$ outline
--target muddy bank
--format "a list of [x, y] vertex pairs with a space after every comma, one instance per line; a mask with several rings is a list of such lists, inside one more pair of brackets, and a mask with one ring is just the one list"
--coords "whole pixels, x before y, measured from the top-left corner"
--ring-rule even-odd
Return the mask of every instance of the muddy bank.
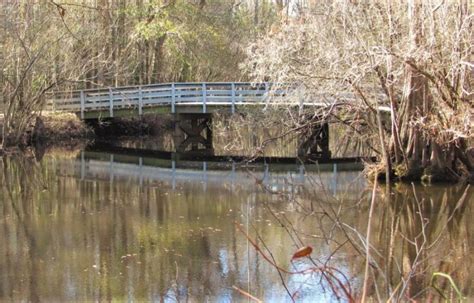
[[[81, 120], [74, 114], [65, 113], [63, 114], [49, 114], [36, 117], [36, 118], [22, 138], [18, 148], [26, 148], [32, 146], [75, 146], [85, 141], [89, 141], [97, 139], [104, 139], [121, 137], [126, 136], [156, 136], [173, 127], [173, 117], [170, 115], [144, 115], [143, 117], [87, 120]], [[3, 117], [0, 115], [0, 138], [3, 142]]]
[[48, 144], [53, 143], [66, 143], [69, 141], [80, 140], [94, 137], [94, 130], [82, 121], [74, 114], [55, 114], [53, 115], [41, 116], [37, 117], [31, 136], [32, 143]]
[[[51, 114], [49, 115], [37, 116], [28, 128], [26, 132], [22, 137], [19, 144], [19, 147], [24, 147], [37, 144], [38, 143], [44, 144], [52, 142], [57, 142], [80, 139], [84, 139], [93, 135], [93, 130], [84, 123], [73, 114]], [[3, 117], [0, 117], [0, 140], [3, 140], [3, 130], [4, 124]]]
[[94, 137], [94, 133], [92, 129], [79, 119], [73, 114], [50, 114], [36, 117], [28, 128], [26, 132], [21, 136], [18, 144], [7, 148], [3, 150], [3, 119], [0, 119], [0, 150], [0, 155], [3, 153], [19, 153], [26, 154], [31, 153], [35, 155], [38, 151], [41, 155], [47, 149], [52, 146], [71, 148], [76, 148], [79, 146], [84, 146], [88, 140]]

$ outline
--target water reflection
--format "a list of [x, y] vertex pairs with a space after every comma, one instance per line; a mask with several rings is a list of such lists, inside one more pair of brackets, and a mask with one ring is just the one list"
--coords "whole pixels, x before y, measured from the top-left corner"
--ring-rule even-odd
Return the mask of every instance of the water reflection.
[[217, 186], [233, 187], [237, 185], [255, 188], [262, 185], [273, 191], [294, 191], [305, 187], [317, 176], [322, 188], [325, 187], [334, 193], [338, 192], [338, 184], [355, 186], [354, 182], [346, 182], [350, 180], [358, 181], [357, 188], [364, 187], [364, 181], [359, 177], [360, 173], [353, 168], [359, 168], [361, 164], [347, 163], [336, 163], [306, 166], [291, 164], [253, 164], [234, 162], [186, 161], [143, 157], [119, 154], [107, 154], [100, 152], [82, 152], [74, 161], [63, 159], [58, 161], [60, 175], [78, 177], [82, 180], [108, 180], [112, 182], [117, 178], [136, 182], [141, 186], [145, 184], [150, 185], [157, 183], [165, 183], [175, 189], [179, 183], [202, 183], [204, 190], [208, 185]]
[[[79, 300], [226, 301], [246, 299], [231, 287], [236, 286], [266, 301], [290, 301], [282, 281], [298, 301], [346, 300], [340, 288], [321, 282], [322, 272], [316, 272], [309, 275], [285, 275], [281, 278], [277, 272], [234, 226], [233, 221], [239, 222], [267, 255], [271, 253], [278, 265], [289, 270], [323, 265], [337, 268], [348, 280], [356, 297], [360, 287], [365, 257], [360, 235], [364, 235], [367, 223], [370, 192], [359, 172], [334, 170], [289, 168], [217, 166], [208, 163], [204, 170], [201, 162], [188, 169], [185, 164], [144, 158], [120, 157], [108, 154], [81, 153], [69, 155], [46, 155], [41, 162], [22, 157], [3, 158], [0, 176], [0, 289], [0, 300], [55, 301]], [[393, 292], [395, 298], [436, 296], [428, 286], [433, 271], [448, 272], [458, 284], [465, 295], [471, 295], [472, 259], [470, 252], [473, 231], [467, 219], [473, 214], [469, 201], [473, 191], [464, 187], [419, 187], [415, 188], [417, 204], [411, 186], [399, 186], [390, 194], [380, 193], [374, 221], [372, 273], [370, 295], [375, 298], [388, 298]], [[290, 262], [291, 255], [301, 244], [314, 246], [313, 259]], [[451, 296], [450, 287], [446, 284], [441, 286]]]
[[[426, 286], [430, 284], [433, 273], [438, 272], [449, 274], [460, 287], [464, 294], [472, 294], [472, 256], [469, 251], [473, 243], [472, 229], [469, 223], [469, 218], [473, 213], [470, 203], [474, 192], [471, 188], [464, 186], [444, 186], [416, 187], [408, 185], [399, 185], [395, 190], [395, 194], [386, 199], [387, 207], [380, 210], [381, 221], [377, 226], [378, 239], [375, 240], [378, 245], [379, 256], [375, 257], [379, 264], [386, 263], [386, 271], [376, 274], [377, 280], [382, 282], [378, 287], [390, 288], [396, 283], [400, 283], [400, 290], [393, 293], [401, 300], [414, 297], [421, 297], [432, 299], [438, 295]], [[448, 280], [442, 280], [442, 288], [446, 288], [445, 296], [454, 301], [457, 297], [452, 288], [447, 284]], [[372, 291], [376, 291], [377, 285], [373, 285]]]

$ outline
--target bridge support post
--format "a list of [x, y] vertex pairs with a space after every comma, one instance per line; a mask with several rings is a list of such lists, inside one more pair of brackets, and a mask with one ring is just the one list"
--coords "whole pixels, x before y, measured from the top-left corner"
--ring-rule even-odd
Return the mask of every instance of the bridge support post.
[[143, 95], [142, 86], [139, 86], [139, 93], [138, 104], [139, 116], [142, 116], [143, 112]]
[[81, 90], [80, 93], [80, 117], [83, 121], [84, 117], [85, 103], [85, 95], [83, 90]]
[[176, 114], [174, 123], [175, 127], [174, 141], [176, 152], [181, 153], [194, 153], [210, 155], [214, 153], [213, 145], [212, 124], [212, 114]]
[[232, 83], [231, 86], [231, 113], [234, 114], [235, 112], [235, 98], [236, 100], [235, 91], [235, 83]]
[[301, 134], [300, 141], [298, 148], [298, 157], [305, 159], [331, 159], [331, 153], [329, 147], [329, 126], [327, 122], [323, 121], [310, 126]]
[[175, 114], [176, 112], [175, 106], [176, 100], [176, 94], [175, 83], [172, 83], [172, 87], [171, 96], [172, 100], [171, 103], [171, 113]]
[[114, 110], [113, 106], [114, 108], [113, 99], [113, 93], [112, 88], [109, 87], [109, 114], [110, 118], [113, 118], [114, 116]]
[[202, 85], [202, 103], [203, 109], [202, 107], [202, 112], [205, 113], [207, 112], [206, 104], [207, 100], [206, 84], [204, 82]]

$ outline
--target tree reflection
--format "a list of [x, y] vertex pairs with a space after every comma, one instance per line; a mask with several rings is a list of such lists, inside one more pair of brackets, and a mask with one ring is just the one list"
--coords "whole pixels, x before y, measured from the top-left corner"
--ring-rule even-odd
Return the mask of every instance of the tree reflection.
[[[27, 288], [27, 300], [31, 302], [40, 302], [40, 297], [38, 287], [38, 274], [40, 267], [39, 263], [42, 258], [42, 251], [38, 244], [34, 234], [34, 219], [35, 215], [31, 206], [32, 197], [36, 194], [31, 185], [41, 189], [43, 185], [40, 181], [43, 178], [37, 178], [35, 173], [42, 174], [32, 159], [18, 157], [13, 161], [9, 161], [5, 158], [2, 159], [2, 171], [1, 178], [2, 190], [9, 199], [2, 199], [3, 213], [5, 217], [13, 216], [12, 220], [16, 220], [18, 225], [13, 228], [18, 232], [14, 235], [19, 238], [23, 236], [25, 240], [26, 260], [28, 271], [26, 275], [28, 282], [27, 286], [23, 283], [13, 282], [16, 287], [23, 287]], [[5, 252], [8, 258], [15, 248], [11, 247], [13, 241], [5, 241]], [[13, 275], [15, 272], [15, 267], [8, 259], [7, 264], [6, 272]], [[7, 225], [5, 225], [4, 232], [11, 234]], [[10, 295], [10, 299], [14, 299], [13, 292]], [[15, 260], [16, 265], [19, 262]], [[21, 229], [22, 235], [19, 234]]]
[[[377, 263], [382, 265], [387, 283], [379, 285], [374, 283], [374, 287], [380, 287], [385, 288], [385, 292], [400, 300], [439, 297], [429, 285], [434, 272], [441, 272], [449, 274], [461, 287], [464, 294], [471, 294], [472, 290], [468, 278], [470, 273], [466, 261], [471, 258], [466, 246], [472, 242], [469, 223], [465, 219], [473, 213], [468, 203], [474, 191], [468, 186], [424, 186], [398, 185], [391, 194], [383, 200], [379, 229], [374, 244], [380, 254], [376, 257]], [[452, 289], [445, 283], [442, 289], [454, 299]], [[374, 281], [382, 281], [375, 274]]]
[[[198, 182], [179, 183], [175, 192], [170, 185], [160, 181], [144, 179], [142, 187], [136, 180], [124, 178], [80, 179], [75, 158], [65, 162], [63, 157], [48, 155], [40, 162], [24, 157], [5, 157], [1, 160], [0, 225], [0, 301], [137, 300], [197, 300], [242, 299], [241, 294], [232, 290], [234, 285], [260, 298], [272, 301], [290, 300], [278, 272], [254, 250], [247, 251], [247, 239], [234, 228], [233, 221], [248, 223], [247, 232], [265, 252], [271, 251], [276, 264], [289, 270], [314, 266], [335, 268], [347, 277], [356, 298], [359, 294], [363, 279], [365, 236], [368, 218], [370, 194], [363, 182], [354, 181], [352, 175], [338, 174], [338, 192], [324, 188], [327, 177], [318, 178], [304, 188], [289, 185], [290, 192], [268, 192], [236, 184], [231, 187], [208, 185], [206, 189]], [[382, 187], [377, 196], [372, 230], [369, 295], [375, 300], [443, 299], [429, 284], [434, 271], [449, 274], [465, 296], [472, 296], [472, 229], [469, 220], [474, 213], [469, 203], [474, 191], [466, 186], [424, 186], [399, 185], [387, 192]], [[337, 299], [329, 285], [321, 285], [321, 276], [314, 275], [311, 279], [285, 276], [283, 280], [291, 293], [298, 292], [298, 300], [308, 301]], [[312, 258], [293, 264], [290, 259], [295, 250], [306, 245], [313, 246]], [[447, 280], [439, 279], [437, 283], [446, 297], [455, 300], [456, 296]]]
[[[391, 300], [400, 301], [424, 299], [428, 300], [458, 300], [457, 295], [447, 279], [441, 280], [439, 284], [443, 294], [437, 293], [431, 285], [433, 274], [439, 272], [448, 274], [459, 287], [462, 293], [467, 296], [472, 296], [472, 258], [470, 249], [472, 245], [472, 229], [468, 219], [474, 214], [470, 203], [474, 190], [467, 185], [449, 185], [417, 186], [406, 184], [399, 184], [393, 188], [386, 189], [380, 186], [376, 199], [375, 212], [371, 223], [372, 229], [370, 244], [370, 258], [369, 296], [378, 301]], [[298, 210], [302, 215], [316, 218], [315, 229], [320, 232], [316, 246], [326, 244], [333, 248], [329, 258], [322, 254], [315, 256], [317, 262], [341, 268], [341, 258], [350, 263], [354, 286], [362, 285], [365, 260], [365, 236], [368, 220], [370, 193], [366, 191], [362, 193], [359, 200], [349, 199], [343, 195], [329, 199], [316, 192], [327, 190], [313, 189], [289, 200], [298, 202]], [[286, 222], [290, 233], [303, 235], [316, 232], [295, 228]], [[307, 239], [296, 244], [301, 246], [309, 243]], [[355, 295], [360, 295], [360, 288]]]
[[[235, 196], [229, 196], [228, 189], [209, 186], [205, 191], [200, 183], [189, 183], [176, 192], [168, 185], [146, 180], [143, 186], [129, 180], [83, 180], [69, 176], [77, 170], [74, 157], [66, 165], [61, 157], [46, 156], [40, 163], [31, 158], [19, 157], [6, 157], [2, 159], [0, 203], [0, 243], [6, 243], [0, 247], [0, 267], [5, 274], [0, 277], [0, 299], [36, 301], [99, 300], [145, 300], [175, 298], [180, 300], [190, 298], [198, 300], [220, 296], [223, 289], [229, 288], [244, 276], [245, 267], [240, 269], [244, 243], [236, 234], [231, 223], [241, 215], [238, 211], [243, 197], [238, 194], [241, 189], [234, 189]], [[218, 264], [220, 251], [226, 251], [227, 263], [232, 265], [226, 278], [222, 280], [222, 269]]]

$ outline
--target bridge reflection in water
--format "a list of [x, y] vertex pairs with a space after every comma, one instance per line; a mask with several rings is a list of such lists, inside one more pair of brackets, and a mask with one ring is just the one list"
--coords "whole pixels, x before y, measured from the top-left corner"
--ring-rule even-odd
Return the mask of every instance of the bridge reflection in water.
[[174, 190], [182, 183], [189, 182], [201, 182], [204, 190], [209, 186], [215, 186], [230, 185], [231, 190], [235, 185], [250, 187], [248, 188], [262, 186], [271, 191], [297, 192], [303, 186], [321, 186], [330, 193], [335, 194], [339, 191], [346, 191], [350, 187], [357, 189], [364, 185], [364, 181], [360, 176], [360, 164], [352, 163], [330, 163], [315, 165], [278, 164], [258, 163], [251, 164], [233, 161], [224, 162], [202, 161], [185, 161], [170, 159], [164, 159], [89, 151], [82, 151], [78, 157], [73, 161], [62, 160], [60, 171], [61, 175], [66, 175], [73, 171], [75, 177], [85, 181], [90, 180], [100, 180], [112, 182], [117, 179], [138, 182], [140, 186], [166, 183]]

